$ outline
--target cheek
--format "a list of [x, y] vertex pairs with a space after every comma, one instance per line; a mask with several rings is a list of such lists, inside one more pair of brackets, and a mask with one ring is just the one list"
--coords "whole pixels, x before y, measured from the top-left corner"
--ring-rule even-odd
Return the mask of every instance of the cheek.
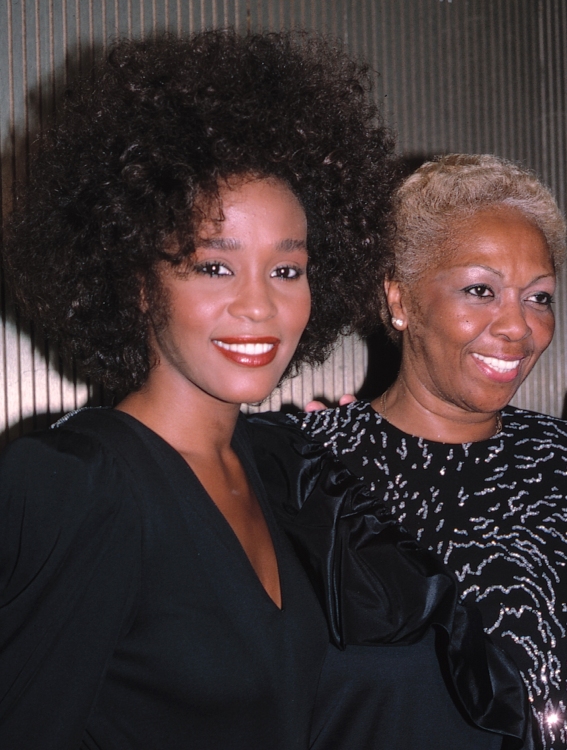
[[532, 334], [536, 344], [536, 348], [541, 354], [549, 345], [553, 337], [555, 328], [555, 318], [552, 313], [543, 319], [537, 319], [532, 325]]
[[297, 296], [293, 303], [288, 306], [288, 313], [286, 317], [289, 325], [293, 330], [296, 336], [300, 336], [307, 325], [311, 312], [311, 296], [308, 287], [307, 290]]
[[444, 304], [433, 305], [423, 320], [423, 325], [426, 330], [434, 328], [442, 343], [451, 341], [464, 344], [472, 342], [490, 328], [491, 320], [491, 315], [488, 307], [481, 306], [475, 307], [453, 300], [446, 300]]
[[458, 314], [452, 319], [448, 317], [449, 329], [454, 331], [456, 335], [460, 340], [468, 342], [473, 340], [489, 327], [490, 323], [490, 316], [484, 315], [480, 310], [472, 314], [469, 311]]
[[475, 315], [471, 315], [469, 310], [459, 310], [457, 306], [438, 303], [439, 304], [416, 307], [412, 309], [408, 328], [412, 336], [426, 341], [431, 346], [445, 348], [450, 342], [465, 342], [476, 336], [485, 326]]

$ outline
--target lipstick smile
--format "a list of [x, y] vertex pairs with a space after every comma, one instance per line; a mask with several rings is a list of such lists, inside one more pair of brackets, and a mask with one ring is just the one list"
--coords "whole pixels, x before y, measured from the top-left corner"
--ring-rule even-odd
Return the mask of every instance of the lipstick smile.
[[268, 365], [275, 359], [279, 345], [280, 340], [274, 337], [246, 338], [241, 338], [229, 337], [231, 338], [215, 339], [211, 342], [224, 357], [237, 364], [248, 367], [262, 367]]
[[496, 382], [505, 383], [510, 382], [518, 376], [521, 362], [523, 358], [509, 359], [503, 359], [474, 353], [472, 355], [480, 370], [491, 379]]

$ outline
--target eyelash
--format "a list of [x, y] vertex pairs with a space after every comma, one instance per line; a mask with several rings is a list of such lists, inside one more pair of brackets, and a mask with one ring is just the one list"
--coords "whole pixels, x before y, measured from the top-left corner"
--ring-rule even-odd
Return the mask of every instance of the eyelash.
[[[216, 261], [207, 261], [202, 263], [196, 264], [194, 268], [195, 272], [203, 275], [207, 275], [211, 277], [226, 276], [233, 275], [224, 263]], [[229, 273], [219, 273], [220, 269], [223, 269]]]
[[554, 301], [554, 299], [552, 295], [548, 293], [544, 292], [539, 292], [530, 296], [533, 297], [541, 297], [545, 298], [542, 301], [533, 299], [533, 301], [540, 305], [549, 307]]
[[[304, 269], [298, 266], [290, 265], [284, 265], [277, 268], [270, 274], [272, 278], [279, 278], [283, 280], [291, 281], [299, 279], [305, 273]], [[292, 272], [293, 275], [283, 275], [278, 272], [286, 272], [284, 273]]]
[[[224, 263], [217, 261], [208, 261], [194, 265], [194, 270], [196, 273], [214, 277], [229, 276], [233, 275]], [[288, 281], [292, 281], [300, 278], [306, 271], [300, 267], [292, 265], [285, 265], [277, 267], [270, 275], [273, 278], [279, 278]], [[221, 273], [221, 268], [229, 273]]]
[[[491, 297], [489, 296], [494, 296], [492, 290], [488, 285], [482, 284], [476, 284], [464, 288], [463, 291], [468, 294], [475, 297], [485, 299]], [[492, 294], [489, 295], [481, 294], [473, 294], [473, 290], [481, 290], [488, 291]]]
[[[488, 285], [480, 284], [474, 284], [463, 289], [464, 292], [480, 299], [489, 299], [495, 295], [492, 290]], [[552, 295], [546, 292], [537, 292], [529, 296], [527, 301], [532, 301], [539, 305], [548, 307], [555, 301]], [[473, 294], [473, 290], [478, 290], [489, 291], [491, 294]], [[535, 297], [542, 297], [544, 300], [531, 299]]]

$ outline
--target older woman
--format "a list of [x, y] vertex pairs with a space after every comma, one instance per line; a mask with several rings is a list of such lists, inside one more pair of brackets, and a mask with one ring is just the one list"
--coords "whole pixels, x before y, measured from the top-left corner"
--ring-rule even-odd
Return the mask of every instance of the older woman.
[[486, 631], [513, 657], [525, 681], [534, 717], [534, 744], [541, 749], [567, 746], [567, 509], [567, 422], [507, 406], [552, 339], [554, 329], [553, 298], [557, 270], [565, 251], [565, 224], [553, 198], [533, 175], [504, 160], [491, 156], [451, 155], [422, 166], [397, 192], [395, 261], [383, 286], [383, 319], [391, 335], [402, 347], [402, 365], [395, 383], [371, 403], [356, 403], [302, 417], [302, 428], [329, 447], [373, 490], [382, 492], [392, 514], [455, 571], [464, 601], [479, 605]]

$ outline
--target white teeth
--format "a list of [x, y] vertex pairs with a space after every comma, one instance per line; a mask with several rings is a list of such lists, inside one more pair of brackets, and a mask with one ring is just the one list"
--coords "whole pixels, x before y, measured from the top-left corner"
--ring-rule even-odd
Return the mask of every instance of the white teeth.
[[504, 360], [492, 357], [485, 356], [475, 353], [473, 356], [489, 365], [491, 368], [503, 373], [509, 372], [515, 369], [519, 366], [521, 359], [513, 360]]
[[226, 350], [247, 355], [258, 355], [267, 353], [274, 348], [274, 344], [270, 343], [239, 343], [231, 344], [218, 340], [214, 340], [214, 344]]

